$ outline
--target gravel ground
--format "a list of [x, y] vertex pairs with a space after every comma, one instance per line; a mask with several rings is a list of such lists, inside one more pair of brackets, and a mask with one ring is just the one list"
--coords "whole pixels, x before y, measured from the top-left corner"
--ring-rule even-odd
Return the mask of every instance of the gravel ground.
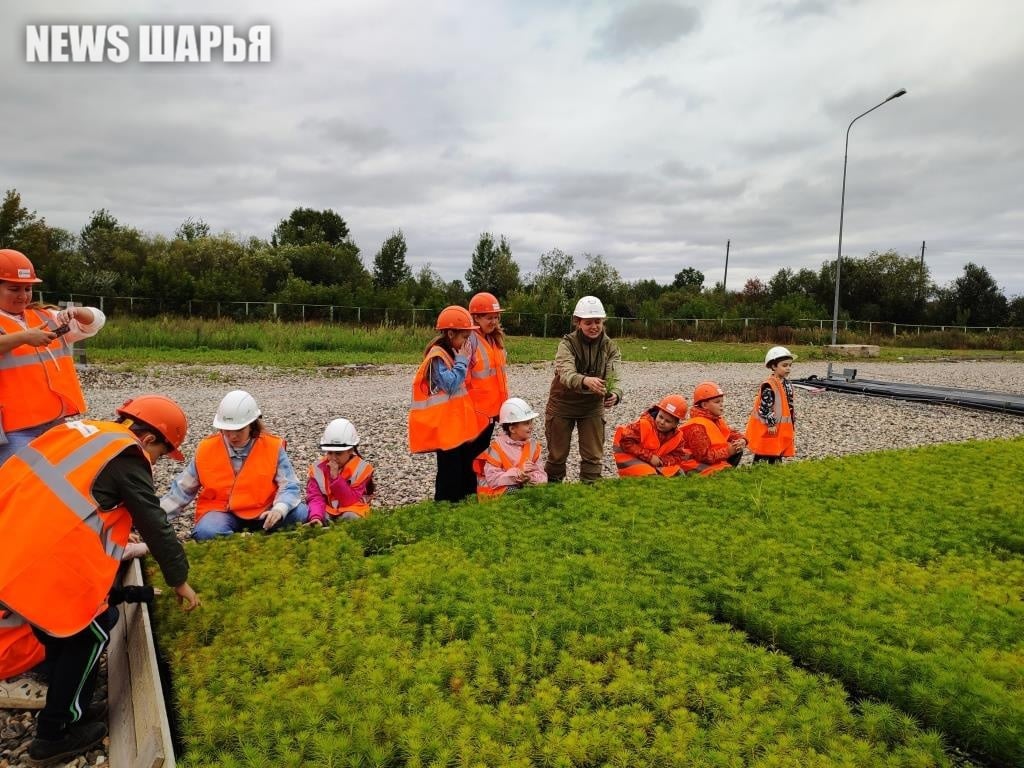
[[[287, 438], [290, 457], [301, 477], [319, 454], [317, 445], [325, 424], [335, 417], [349, 417], [360, 431], [362, 455], [375, 465], [378, 488], [375, 506], [396, 506], [432, 497], [435, 462], [431, 454], [411, 456], [406, 448], [406, 410], [414, 367], [393, 365], [322, 368], [312, 373], [242, 367], [165, 366], [142, 374], [91, 367], [81, 373], [92, 416], [107, 419], [124, 399], [143, 392], [158, 392], [175, 398], [188, 413], [192, 425], [183, 451], [190, 456], [199, 440], [212, 431], [211, 420], [220, 398], [230, 389], [246, 389], [258, 399], [268, 430]], [[1024, 418], [854, 395], [796, 390], [797, 460], [939, 443], [1024, 436]], [[715, 379], [726, 392], [726, 419], [741, 431], [765, 368], [756, 364], [625, 363], [621, 378], [625, 401], [609, 413], [608, 439], [615, 424], [634, 420], [641, 411], [670, 391], [689, 397], [696, 383]], [[859, 377], [1020, 393], [1024, 379], [1024, 362], [987, 362], [876, 363], [856, 361]], [[17, 768], [31, 732], [31, 714], [0, 710], [0, 768]], [[542, 413], [554, 366], [548, 363], [511, 366], [510, 390]], [[157, 490], [165, 489], [177, 465], [167, 459], [157, 464]], [[794, 376], [825, 375], [825, 364], [796, 362]], [[69, 766], [105, 765], [106, 752], [93, 752]], [[568, 480], [578, 479], [578, 456], [574, 447], [569, 459]], [[187, 537], [191, 520], [191, 509], [177, 523], [180, 534]], [[616, 474], [610, 452], [606, 451], [604, 474], [610, 478]], [[537, 420], [535, 433], [543, 441], [543, 420]]]

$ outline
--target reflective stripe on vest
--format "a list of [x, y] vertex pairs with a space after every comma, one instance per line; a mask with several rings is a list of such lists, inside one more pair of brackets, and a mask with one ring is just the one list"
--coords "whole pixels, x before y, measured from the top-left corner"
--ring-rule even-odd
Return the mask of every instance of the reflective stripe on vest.
[[255, 519], [272, 505], [278, 490], [276, 479], [278, 458], [285, 441], [269, 432], [262, 432], [255, 440], [239, 471], [235, 473], [226, 443], [222, 435], [217, 433], [202, 440], [197, 448], [195, 456], [195, 468], [202, 490], [197, 497], [195, 519], [197, 523], [208, 511], [225, 511], [247, 520]]
[[794, 430], [792, 417], [783, 382], [774, 376], [770, 376], [764, 381], [771, 387], [774, 396], [773, 413], [777, 428], [775, 436], [768, 433], [769, 425], [760, 415], [761, 386], [756, 390], [751, 414], [746, 427], [747, 446], [755, 455], [774, 456], [794, 456]]
[[[24, 343], [0, 356], [0, 405], [0, 423], [5, 431], [16, 431], [48, 423], [63, 416], [77, 415], [85, 411], [85, 401], [74, 367], [71, 348], [64, 337], [58, 337], [44, 347], [32, 347]], [[48, 313], [38, 310], [26, 310], [26, 327], [55, 329], [59, 325]], [[23, 331], [21, 324], [0, 313], [0, 334], [11, 334]], [[29, 321], [33, 319], [40, 321], [35, 327]]]
[[508, 373], [507, 358], [505, 350], [492, 342], [478, 331], [473, 331], [471, 337], [475, 351], [471, 359], [469, 392], [477, 410], [489, 418], [497, 417], [501, 406], [508, 397], [507, 377]]
[[105, 600], [113, 582], [131, 529], [131, 516], [123, 506], [101, 511], [92, 493], [93, 483], [111, 460], [128, 449], [138, 449], [143, 456], [139, 443], [126, 427], [111, 422], [71, 421], [48, 430], [0, 467], [0, 541], [4, 542], [4, 557], [0, 559], [0, 602], [53, 636], [66, 637], [83, 630], [105, 607]]
[[538, 462], [541, 454], [541, 447], [538, 441], [532, 439], [524, 445], [517, 462], [513, 463], [497, 441], [493, 440], [487, 450], [479, 455], [473, 462], [474, 470], [477, 475], [477, 489], [478, 497], [482, 499], [495, 497], [505, 494], [511, 486], [491, 487], [484, 485], [484, 471], [483, 466], [486, 462], [505, 471], [517, 466], [522, 469], [528, 461]]
[[419, 453], [452, 449], [476, 437], [487, 424], [488, 418], [477, 412], [463, 382], [453, 394], [440, 390], [433, 392], [430, 382], [430, 369], [434, 358], [440, 358], [448, 368], [454, 367], [454, 360], [446, 351], [435, 345], [428, 352], [417, 370], [412, 387], [412, 394], [408, 417], [408, 439], [410, 452]]

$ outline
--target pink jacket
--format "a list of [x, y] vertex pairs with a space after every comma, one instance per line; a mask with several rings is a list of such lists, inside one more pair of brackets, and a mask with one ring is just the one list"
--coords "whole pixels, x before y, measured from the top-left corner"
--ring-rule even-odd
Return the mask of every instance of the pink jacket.
[[[483, 465], [482, 486], [494, 488], [505, 486], [521, 487], [522, 483], [517, 480], [518, 470], [517, 466], [505, 471], [485, 461]], [[509, 437], [499, 426], [492, 441], [500, 446], [513, 464], [517, 464], [526, 445], [524, 441], [516, 441]], [[532, 483], [547, 483], [547, 475], [542, 466], [538, 464], [532, 471], [526, 472]]]
[[[366, 482], [353, 486], [339, 474], [336, 478], [331, 481], [330, 488], [332, 496], [340, 501], [340, 506], [348, 506], [368, 500], [366, 496]], [[320, 489], [315, 476], [308, 476], [306, 491], [306, 502], [309, 510], [308, 521], [318, 520], [323, 522], [326, 515], [327, 499]], [[326, 477], [330, 477], [330, 470], [328, 460], [324, 457], [315, 465], [315, 471]]]

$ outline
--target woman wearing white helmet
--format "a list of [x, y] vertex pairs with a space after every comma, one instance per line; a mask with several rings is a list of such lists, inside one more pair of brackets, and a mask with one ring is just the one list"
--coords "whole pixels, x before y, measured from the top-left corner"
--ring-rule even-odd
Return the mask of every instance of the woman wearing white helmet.
[[774, 346], [765, 355], [765, 365], [771, 372], [760, 386], [746, 427], [746, 435], [749, 447], [754, 455], [754, 462], [765, 461], [771, 464], [780, 463], [783, 456], [793, 456], [795, 452], [795, 418], [793, 404], [793, 389], [789, 379], [795, 355], [784, 346]]
[[605, 333], [604, 326], [606, 315], [602, 302], [595, 296], [584, 296], [577, 302], [572, 319], [575, 329], [560, 340], [555, 358], [555, 370], [545, 414], [545, 431], [548, 454], [545, 469], [551, 482], [564, 481], [572, 431], [577, 429], [580, 458], [580, 479], [592, 483], [601, 477], [605, 436], [605, 410], [621, 402], [621, 390], [617, 388], [618, 368], [621, 357], [618, 347]]
[[477, 493], [480, 500], [489, 499], [518, 490], [527, 485], [547, 483], [547, 475], [540, 465], [541, 446], [538, 441], [532, 438], [533, 421], [538, 415], [522, 398], [513, 397], [504, 401], [500, 408], [499, 421], [503, 430], [491, 440], [489, 448], [475, 459], [474, 466], [477, 476]]
[[191, 501], [196, 500], [194, 539], [200, 541], [245, 530], [272, 530], [305, 522], [308, 514], [306, 504], [301, 502], [299, 481], [287, 454], [284, 440], [265, 429], [258, 404], [250, 393], [235, 389], [226, 395], [219, 404], [213, 422], [216, 432], [201, 441], [192, 460], [172, 482], [170, 490], [161, 498], [161, 505], [170, 517], [177, 516]]
[[360, 519], [370, 515], [370, 500], [375, 490], [373, 465], [362, 458], [358, 449], [359, 436], [354, 425], [347, 419], [339, 418], [331, 421], [326, 427], [320, 441], [320, 447], [324, 454], [323, 459], [309, 467], [306, 491], [306, 500], [309, 511], [308, 524], [319, 527], [328, 522], [344, 519]]

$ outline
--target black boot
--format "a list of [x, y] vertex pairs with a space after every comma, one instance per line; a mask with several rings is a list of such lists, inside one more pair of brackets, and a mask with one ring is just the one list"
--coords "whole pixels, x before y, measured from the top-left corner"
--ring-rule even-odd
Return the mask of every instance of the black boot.
[[33, 766], [46, 766], [76, 756], [101, 743], [108, 730], [103, 722], [78, 722], [68, 728], [63, 735], [55, 739], [34, 738], [27, 749], [27, 762]]

